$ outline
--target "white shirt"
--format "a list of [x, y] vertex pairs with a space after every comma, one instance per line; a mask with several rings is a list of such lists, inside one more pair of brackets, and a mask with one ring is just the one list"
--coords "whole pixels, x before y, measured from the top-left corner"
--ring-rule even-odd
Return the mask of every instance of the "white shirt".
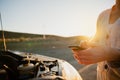
[[[97, 27], [97, 31], [96, 38], [98, 41], [99, 42], [108, 46], [113, 47], [119, 49], [120, 49], [120, 18], [117, 19], [113, 24], [109, 24], [109, 20], [111, 12], [111, 9], [107, 10], [101, 13], [98, 19]], [[105, 61], [98, 63], [97, 72], [97, 80], [120, 80], [120, 61], [113, 61], [111, 62]], [[116, 67], [111, 67], [112, 64], [112, 66], [116, 65], [115, 66], [117, 65], [117, 69]]]

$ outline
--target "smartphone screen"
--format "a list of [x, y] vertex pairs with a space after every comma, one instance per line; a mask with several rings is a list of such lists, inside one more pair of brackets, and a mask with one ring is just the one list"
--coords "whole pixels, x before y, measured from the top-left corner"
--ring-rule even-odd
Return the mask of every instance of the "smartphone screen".
[[73, 50], [83, 50], [86, 49], [79, 46], [67, 46]]

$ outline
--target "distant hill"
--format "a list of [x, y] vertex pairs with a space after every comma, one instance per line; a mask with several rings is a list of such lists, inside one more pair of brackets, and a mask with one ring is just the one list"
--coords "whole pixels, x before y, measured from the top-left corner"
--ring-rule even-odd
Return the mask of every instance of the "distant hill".
[[[25, 33], [16, 32], [8, 31], [4, 31], [5, 38], [7, 39], [11, 39], [15, 38], [13, 39], [20, 38], [39, 38], [37, 37], [42, 38], [43, 38], [43, 34], [39, 34]], [[61, 38], [60, 39], [66, 38], [64, 39], [70, 39], [79, 38], [80, 40], [83, 39], [88, 39], [88, 37], [84, 36], [77, 36], [65, 37], [54, 35], [44, 35], [48, 38], [55, 39]], [[2, 39], [2, 31], [0, 29], [0, 39]]]
[[[32, 37], [30, 38], [37, 37], [42, 37], [42, 35], [34, 34], [26, 33], [14, 32], [8, 31], [4, 31], [5, 38], [18, 38], [22, 37], [27, 38]], [[0, 29], [0, 38], [2, 38], [2, 31]]]

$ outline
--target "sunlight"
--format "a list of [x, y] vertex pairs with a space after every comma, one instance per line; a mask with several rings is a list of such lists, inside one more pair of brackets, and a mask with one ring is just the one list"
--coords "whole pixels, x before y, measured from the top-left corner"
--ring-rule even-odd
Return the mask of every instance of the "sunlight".
[[[18, 32], [32, 33], [39, 34], [49, 34], [62, 36], [69, 37], [67, 36], [72, 36], [83, 35], [91, 37], [92, 36], [95, 34], [96, 22], [98, 16], [103, 9], [108, 8], [112, 5], [114, 1], [108, 1], [104, 2], [102, 1], [98, 1], [94, 0], [93, 2], [86, 0], [72, 1], [68, 1], [62, 0], [58, 1], [54, 0], [50, 1], [44, 1], [39, 0], [35, 1], [24, 0], [20, 0], [20, 1], [11, 1], [4, 2], [4, 1], [0, 3], [1, 4], [0, 7], [3, 20], [3, 22], [4, 30]], [[94, 3], [98, 5], [93, 5]], [[100, 6], [103, 5], [104, 3], [104, 6]], [[14, 6], [13, 3], [13, 2], [14, 2]], [[108, 4], [110, 5], [107, 5]], [[25, 7], [26, 6], [28, 7]]]

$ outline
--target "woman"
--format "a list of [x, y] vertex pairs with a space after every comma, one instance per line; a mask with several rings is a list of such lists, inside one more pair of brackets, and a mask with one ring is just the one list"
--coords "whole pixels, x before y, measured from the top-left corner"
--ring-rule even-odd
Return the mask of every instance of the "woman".
[[80, 64], [84, 64], [86, 65], [91, 64], [98, 63], [97, 70], [97, 80], [120, 80], [120, 0], [116, 0], [116, 2], [111, 9], [106, 10], [99, 15], [97, 23], [97, 29], [96, 33], [94, 37], [91, 41], [87, 42], [83, 42], [82, 41], [81, 46], [87, 49], [84, 50], [73, 50], [74, 56], [76, 59]]

